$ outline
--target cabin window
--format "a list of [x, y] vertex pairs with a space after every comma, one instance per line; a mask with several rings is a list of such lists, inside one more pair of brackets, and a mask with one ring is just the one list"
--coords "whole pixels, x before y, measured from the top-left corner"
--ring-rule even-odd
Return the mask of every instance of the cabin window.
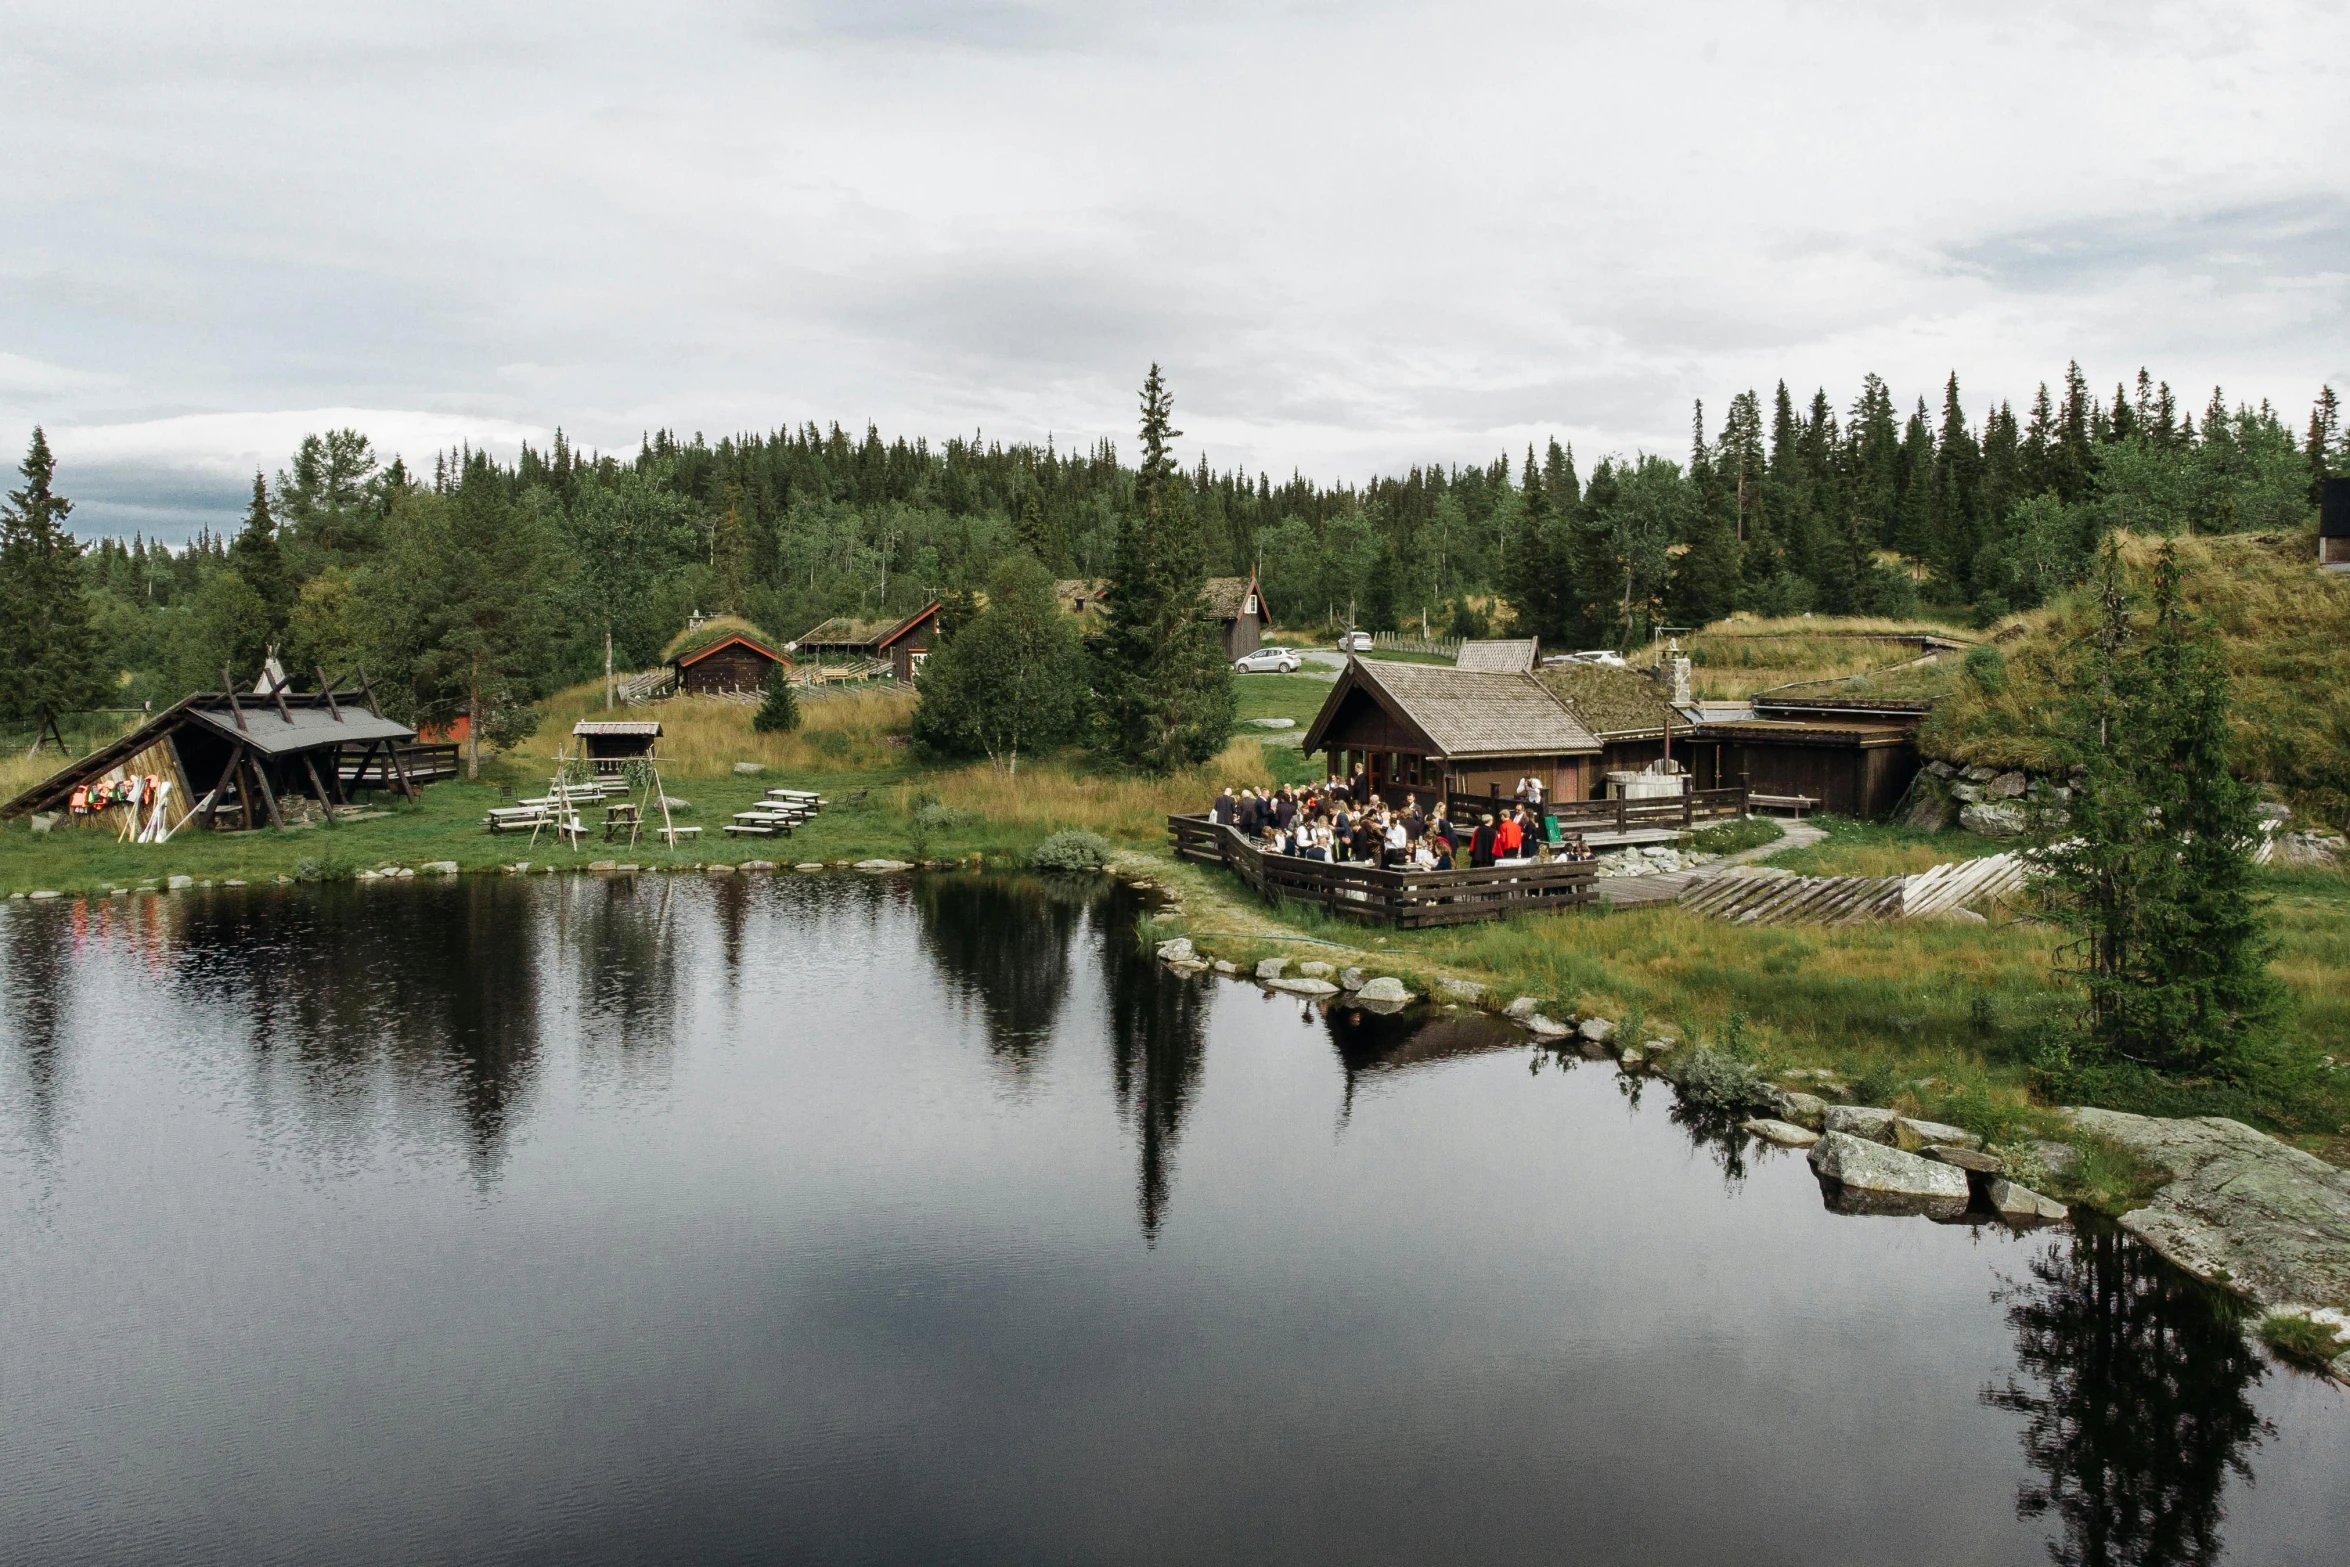
[[1258, 613], [1258, 599], [1256, 593], [1251, 593], [1245, 596], [1242, 612], [1247, 615], [1254, 615]]

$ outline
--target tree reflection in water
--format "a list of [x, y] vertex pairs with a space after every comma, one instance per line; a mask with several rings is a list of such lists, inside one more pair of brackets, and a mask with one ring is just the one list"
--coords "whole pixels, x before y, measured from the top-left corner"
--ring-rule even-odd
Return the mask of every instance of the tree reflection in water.
[[1070, 986], [1073, 937], [1088, 905], [1105, 895], [1099, 878], [1054, 876], [1017, 881], [959, 875], [919, 877], [913, 884], [914, 903], [921, 917], [921, 939], [938, 970], [964, 1004], [976, 1006], [986, 1026], [989, 1050], [1017, 1081], [1026, 1079], [1047, 1045]]
[[247, 1018], [257, 1066], [281, 1060], [298, 1069], [306, 1108], [326, 1121], [347, 1115], [364, 1126], [375, 1114], [345, 1087], [375, 1062], [390, 1066], [402, 1088], [435, 1103], [454, 1097], [466, 1123], [475, 1175], [486, 1180], [502, 1162], [510, 1110], [533, 1079], [542, 1041], [537, 929], [527, 888], [477, 876], [445, 885], [400, 887], [397, 917], [387, 918], [382, 895], [357, 887], [328, 887], [298, 898], [258, 889], [170, 900], [172, 981], [182, 992]]
[[2013, 1281], [1994, 1298], [2007, 1302], [2021, 1369], [2037, 1382], [1984, 1390], [1985, 1402], [2026, 1416], [2022, 1440], [2027, 1458], [2041, 1478], [2019, 1490], [2020, 1516], [2055, 1515], [2063, 1535], [2049, 1544], [2051, 1558], [2070, 1567], [2157, 1567], [2218, 1561], [2225, 1485], [2231, 1475], [2253, 1482], [2245, 1452], [2273, 1429], [2256, 1415], [2247, 1392], [2263, 1378], [2262, 1362], [2241, 1333], [2242, 1309], [2234, 1300], [2174, 1269], [2131, 1236], [2093, 1222], [2057, 1240], [2031, 1264], [2029, 1281]]
[[24, 1134], [30, 1146], [44, 1156], [55, 1155], [59, 1098], [66, 1067], [60, 1045], [65, 1006], [74, 989], [70, 979], [72, 927], [61, 908], [35, 909], [28, 911], [10, 910], [0, 923], [6, 941], [0, 944], [0, 1035], [9, 1042], [8, 1059], [22, 1083], [22, 1091], [8, 1090], [4, 1104], [26, 1106]]
[[[1159, 967], [1152, 953], [1135, 942], [1129, 911], [1106, 907], [1094, 923], [1102, 945], [1108, 1004], [1114, 1090], [1121, 1115], [1133, 1126], [1140, 1146], [1138, 1204], [1145, 1243], [1154, 1245], [1167, 1208], [1175, 1149], [1184, 1117], [1197, 1093], [1205, 1055], [1210, 982], [1178, 976]], [[1108, 894], [1105, 905], [1131, 903], [1131, 893]]]

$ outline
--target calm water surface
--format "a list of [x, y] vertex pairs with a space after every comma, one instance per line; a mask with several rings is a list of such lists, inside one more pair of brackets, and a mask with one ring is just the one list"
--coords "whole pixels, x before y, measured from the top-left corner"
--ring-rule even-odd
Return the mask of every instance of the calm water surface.
[[2034, 1234], [1830, 1214], [1800, 1157], [1735, 1151], [1601, 1065], [1537, 1071], [1523, 1037], [1474, 1017], [1331, 1018], [1243, 986], [1167, 978], [1137, 952], [1126, 896], [1004, 880], [514, 880], [201, 894], [0, 912], [0, 1557], [19, 1562], [638, 1561], [2320, 1562], [2350, 1561], [2350, 1402], [2249, 1352], [2221, 1304], [2117, 1234]]

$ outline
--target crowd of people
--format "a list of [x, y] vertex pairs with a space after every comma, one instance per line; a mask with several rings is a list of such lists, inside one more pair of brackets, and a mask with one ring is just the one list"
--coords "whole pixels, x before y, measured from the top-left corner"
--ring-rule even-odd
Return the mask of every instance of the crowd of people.
[[1440, 798], [1424, 809], [1415, 795], [1394, 806], [1381, 799], [1359, 768], [1350, 779], [1331, 774], [1324, 784], [1266, 790], [1224, 788], [1211, 807], [1211, 819], [1235, 829], [1266, 852], [1326, 862], [1374, 865], [1392, 869], [1445, 870], [1592, 858], [1580, 834], [1560, 834], [1544, 808], [1540, 780], [1522, 780], [1515, 800], [1456, 822]]

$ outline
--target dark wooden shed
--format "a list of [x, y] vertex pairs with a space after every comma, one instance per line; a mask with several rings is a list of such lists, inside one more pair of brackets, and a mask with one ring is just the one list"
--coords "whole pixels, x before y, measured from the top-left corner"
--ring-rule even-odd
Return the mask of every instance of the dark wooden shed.
[[599, 773], [618, 773], [632, 760], [657, 759], [657, 742], [662, 733], [661, 723], [653, 720], [580, 720], [571, 733], [582, 742], [582, 750], [592, 769]]
[[755, 692], [763, 689], [770, 671], [788, 662], [785, 655], [745, 632], [731, 632], [725, 636], [680, 654], [674, 660], [680, 692], [689, 695], [713, 695]]
[[[1695, 788], [1734, 786], [1743, 777], [1754, 795], [1814, 800], [1820, 810], [1857, 819], [1887, 816], [1898, 804], [1919, 767], [1914, 725], [1900, 722], [1818, 718], [1757, 718], [1724, 722], [1705, 722], [1686, 745]], [[1676, 756], [1685, 742], [1676, 739]]]
[[2350, 476], [2325, 479], [2321, 493], [2318, 563], [2326, 568], [2350, 570]]

